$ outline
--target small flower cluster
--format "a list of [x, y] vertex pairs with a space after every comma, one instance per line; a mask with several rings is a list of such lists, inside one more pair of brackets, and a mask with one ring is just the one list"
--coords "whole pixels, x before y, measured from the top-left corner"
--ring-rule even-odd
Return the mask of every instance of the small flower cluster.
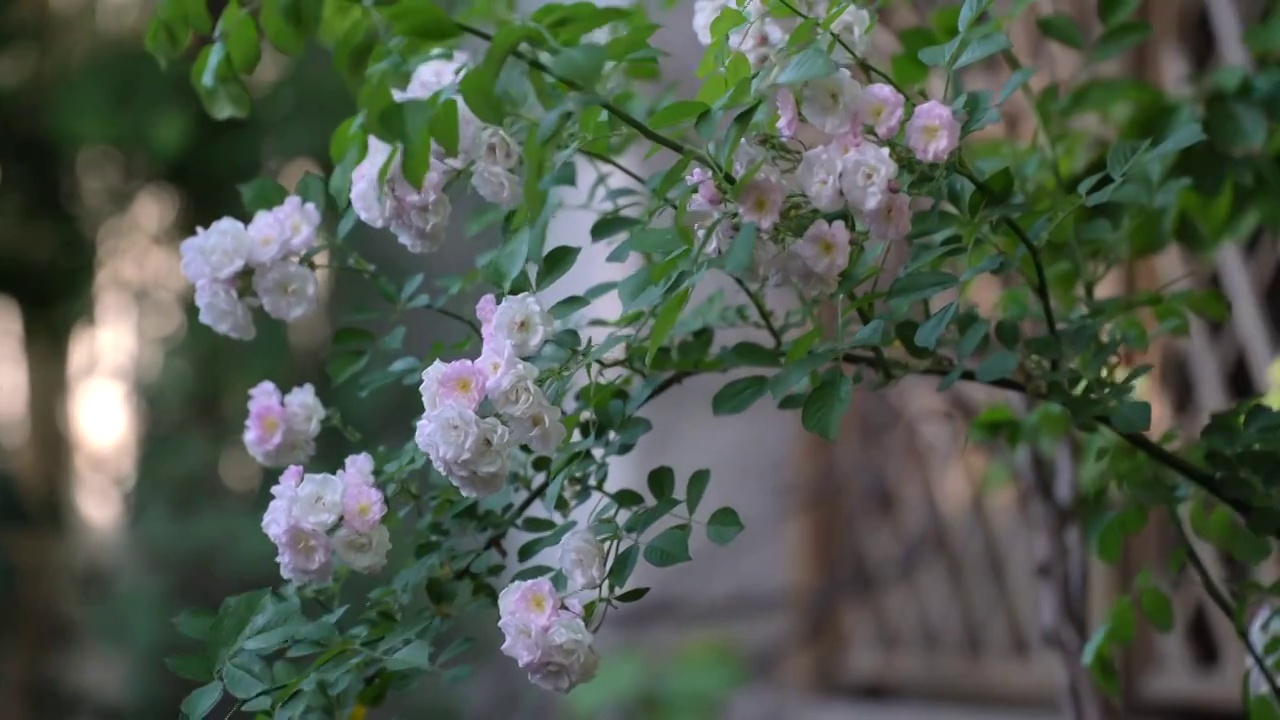
[[515, 660], [520, 667], [528, 671], [530, 682], [552, 691], [567, 693], [579, 684], [590, 681], [598, 669], [598, 657], [593, 647], [594, 637], [584, 622], [582, 607], [571, 599], [562, 602], [551, 582], [545, 579], [512, 582], [499, 596], [499, 627], [505, 636], [501, 651]]
[[195, 298], [200, 321], [218, 333], [235, 339], [250, 340], [257, 334], [251, 310], [259, 304], [270, 317], [289, 322], [296, 321], [314, 309], [318, 303], [318, 285], [315, 271], [298, 261], [300, 257], [316, 245], [321, 217], [315, 205], [290, 195], [277, 207], [257, 212], [248, 226], [232, 217], [222, 218], [183, 241], [180, 247], [182, 272], [195, 286]]
[[310, 383], [299, 386], [282, 395], [281, 390], [271, 381], [263, 381], [249, 391], [248, 412], [243, 437], [245, 448], [258, 463], [269, 468], [306, 463], [315, 452], [315, 440], [321, 429], [326, 412]]
[[[459, 139], [456, 155], [447, 156], [443, 147], [432, 143], [430, 168], [417, 188], [404, 177], [398, 148], [370, 135], [365, 158], [353, 169], [350, 193], [351, 204], [359, 219], [372, 227], [390, 229], [400, 243], [413, 253], [427, 253], [439, 248], [443, 242], [451, 212], [451, 205], [444, 186], [466, 167], [471, 173], [471, 187], [486, 200], [507, 209], [518, 205], [522, 198], [521, 180], [511, 171], [519, 162], [521, 148], [500, 127], [484, 124], [473, 114], [460, 97], [454, 97], [457, 104]], [[466, 55], [457, 51], [452, 59], [430, 59], [416, 68], [405, 90], [392, 92], [395, 101], [425, 100], [456, 83], [465, 71]]]
[[[793, 167], [783, 167], [762, 148], [745, 139], [734, 157], [733, 172], [740, 179], [735, 202], [730, 202], [712, 174], [698, 167], [685, 179], [695, 190], [688, 209], [714, 214], [695, 228], [710, 235], [706, 248], [711, 255], [721, 254], [729, 247], [744, 223], [754, 223], [760, 236], [755, 245], [756, 272], [775, 281], [785, 278], [803, 287], [833, 291], [848, 263], [856, 232], [881, 240], [905, 239], [911, 228], [910, 196], [898, 185], [899, 166], [890, 148], [903, 128], [907, 100], [892, 85], [879, 83], [862, 86], [846, 68], [839, 68], [835, 73], [799, 84], [798, 95], [785, 86], [777, 91], [778, 133], [785, 140], [795, 139], [803, 121], [824, 141], [810, 144]], [[960, 126], [949, 107], [932, 100], [916, 107], [905, 125], [905, 145], [920, 163], [941, 163], [959, 146]], [[867, 10], [851, 5], [832, 21], [831, 28], [856, 54], [864, 49], [872, 19]], [[807, 209], [825, 213], [848, 212], [853, 226], [840, 219], [815, 218], [803, 233], [791, 226], [793, 241], [777, 229], [784, 217], [794, 217], [788, 198], [802, 194]], [[728, 4], [722, 0], [699, 0], [693, 27], [703, 44], [710, 44], [710, 24]], [[749, 1], [743, 11], [755, 33], [779, 22], [766, 16], [763, 5]], [[778, 44], [768, 44], [758, 69], [769, 63]], [[812, 14], [820, 17], [826, 13], [825, 3], [813, 2]]]
[[492, 295], [486, 295], [477, 306], [477, 317], [481, 322], [483, 345], [479, 358], [445, 362], [438, 360], [423, 372], [420, 388], [424, 409], [415, 436], [419, 448], [428, 455], [434, 466], [467, 496], [485, 496], [499, 491], [506, 485], [511, 447], [526, 445], [538, 454], [551, 455], [566, 437], [560, 409], [549, 402], [537, 384], [538, 368], [522, 359], [536, 354], [549, 337], [554, 323], [535, 296], [527, 293], [508, 297], [499, 305]]
[[334, 555], [355, 572], [374, 573], [384, 567], [391, 545], [388, 531], [382, 520], [387, 510], [384, 494], [375, 486], [373, 460], [367, 453], [347, 457], [343, 470], [335, 474], [305, 474], [300, 464], [287, 467], [271, 491], [273, 498], [263, 516], [261, 528], [277, 547], [281, 575], [285, 580], [301, 584], [324, 584], [331, 580], [334, 568]]
[[[760, 70], [773, 59], [776, 53], [783, 48], [799, 21], [796, 17], [770, 17], [762, 0], [748, 0], [744, 4], [734, 0], [696, 0], [694, 8], [693, 29], [702, 46], [710, 46], [715, 41], [711, 26], [725, 9], [740, 10], [749, 21], [731, 30], [727, 38], [729, 48], [745, 54], [754, 70]], [[831, 21], [830, 29], [842, 42], [856, 53], [861, 54], [868, 45], [873, 18], [868, 10], [851, 4], [838, 17]], [[827, 16], [831, 4], [826, 0], [796, 0], [795, 4], [812, 16], [821, 18]]]

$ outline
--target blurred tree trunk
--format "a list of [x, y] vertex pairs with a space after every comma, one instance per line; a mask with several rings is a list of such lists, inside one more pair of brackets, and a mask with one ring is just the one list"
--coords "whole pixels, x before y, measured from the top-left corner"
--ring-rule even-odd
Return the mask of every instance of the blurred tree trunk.
[[14, 573], [5, 612], [0, 618], [0, 679], [0, 702], [6, 717], [15, 720], [38, 720], [66, 716], [65, 679], [59, 673], [59, 650], [66, 647], [72, 625], [66, 602], [70, 599], [65, 505], [69, 450], [59, 419], [65, 396], [68, 334], [64, 325], [39, 312], [24, 312], [29, 370], [30, 433], [24, 459], [16, 476], [17, 496], [21, 506], [21, 523], [2, 529], [0, 544]]

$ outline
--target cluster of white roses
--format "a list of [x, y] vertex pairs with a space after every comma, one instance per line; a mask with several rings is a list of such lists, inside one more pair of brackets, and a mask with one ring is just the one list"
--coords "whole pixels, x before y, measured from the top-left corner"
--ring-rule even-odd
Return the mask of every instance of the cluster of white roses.
[[391, 545], [388, 531], [382, 520], [388, 509], [383, 494], [375, 485], [373, 460], [367, 453], [347, 457], [343, 470], [336, 473], [305, 474], [300, 464], [287, 467], [271, 491], [274, 497], [263, 516], [261, 528], [277, 547], [281, 575], [286, 580], [300, 584], [330, 582], [334, 568], [334, 555], [354, 571], [362, 573], [378, 572], [384, 565]]
[[252, 339], [256, 333], [251, 309], [259, 304], [270, 317], [289, 322], [297, 320], [315, 308], [318, 302], [316, 273], [297, 259], [315, 246], [321, 218], [317, 206], [291, 195], [277, 207], [257, 212], [248, 226], [233, 218], [222, 218], [183, 241], [180, 247], [182, 272], [195, 286], [195, 301], [199, 311], [199, 320], [219, 334], [242, 340]]
[[[803, 120], [808, 134], [816, 137], [792, 172], [784, 170], [760, 147], [745, 139], [734, 158], [734, 174], [748, 179], [741, 183], [736, 203], [730, 203], [711, 172], [698, 167], [685, 180], [697, 189], [689, 203], [690, 210], [711, 212], [714, 216], [696, 226], [702, 232], [712, 232], [707, 250], [716, 255], [728, 249], [743, 223], [755, 223], [760, 233], [755, 259], [757, 271], [764, 276], [831, 291], [847, 266], [853, 234], [861, 232], [880, 240], [897, 240], [907, 236], [911, 226], [910, 197], [897, 185], [899, 167], [887, 145], [902, 129], [906, 100], [893, 86], [878, 83], [862, 86], [845, 67], [835, 73], [801, 83], [798, 99], [789, 87], [777, 91], [778, 133], [784, 140], [795, 140]], [[942, 163], [959, 144], [960, 127], [949, 107], [932, 100], [916, 107], [906, 125], [905, 143], [921, 163]], [[824, 213], [849, 212], [855, 227], [848, 227], [844, 220], [816, 219], [798, 240], [789, 244], [773, 230], [782, 218], [789, 195], [802, 194], [812, 208]], [[856, 53], [864, 49], [872, 18], [866, 10], [852, 5], [833, 21], [832, 28]], [[699, 0], [694, 26], [703, 44], [711, 44], [710, 24], [728, 4], [722, 0]], [[777, 22], [766, 15], [764, 7], [752, 1], [744, 9], [751, 28], [768, 27]], [[766, 69], [774, 54], [757, 49], [760, 70]], [[826, 7], [818, 7], [813, 13], [823, 15]]]
[[498, 304], [492, 295], [486, 295], [476, 307], [483, 338], [482, 352], [476, 360], [463, 359], [447, 362], [437, 360], [423, 372], [420, 388], [424, 409], [415, 436], [418, 446], [428, 455], [435, 467], [467, 496], [485, 496], [499, 491], [506, 485], [511, 447], [526, 445], [538, 454], [551, 455], [566, 437], [560, 409], [549, 402], [537, 384], [538, 369], [522, 359], [536, 354], [549, 337], [554, 323], [535, 296], [527, 293], [508, 297]]
[[294, 388], [285, 394], [271, 381], [263, 381], [249, 391], [248, 413], [243, 434], [244, 445], [251, 456], [263, 466], [276, 467], [306, 463], [315, 452], [315, 440], [321, 429], [326, 411], [309, 383]]
[[[446, 156], [444, 149], [433, 141], [430, 166], [419, 188], [414, 186], [403, 176], [399, 149], [370, 135], [365, 158], [353, 169], [350, 193], [351, 205], [361, 221], [373, 227], [390, 229], [400, 243], [412, 252], [425, 253], [435, 250], [443, 243], [451, 211], [450, 201], [444, 190], [447, 182], [465, 169], [471, 173], [471, 185], [483, 198], [504, 208], [514, 207], [523, 199], [520, 178], [511, 171], [519, 162], [521, 149], [501, 128], [483, 123], [473, 114], [460, 97], [456, 97], [459, 139], [456, 156]], [[405, 90], [393, 92], [393, 98], [399, 102], [427, 99], [456, 83], [465, 70], [466, 55], [456, 51], [452, 59], [430, 59], [416, 68]]]
[[605, 580], [605, 549], [590, 531], [578, 530], [565, 535], [559, 546], [559, 562], [571, 589], [570, 596], [559, 598], [551, 581], [544, 579], [512, 582], [499, 596], [499, 627], [504, 635], [503, 652], [528, 671], [530, 680], [541, 687], [558, 692], [567, 692], [594, 676], [599, 661], [593, 647], [594, 637], [585, 624], [582, 605], [571, 593], [597, 589]]

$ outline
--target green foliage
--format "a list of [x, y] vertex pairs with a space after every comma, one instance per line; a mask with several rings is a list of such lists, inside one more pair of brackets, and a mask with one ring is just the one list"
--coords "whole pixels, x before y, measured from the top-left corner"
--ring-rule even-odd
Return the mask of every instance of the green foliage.
[[[798, 414], [807, 431], [836, 442], [857, 385], [883, 386], [909, 375], [932, 375], [941, 389], [972, 381], [1025, 395], [1029, 410], [989, 407], [974, 422], [973, 437], [1047, 456], [1074, 435], [1083, 448], [1080, 507], [1096, 555], [1115, 564], [1152, 514], [1186, 508], [1193, 532], [1249, 566], [1267, 559], [1280, 532], [1280, 497], [1270, 476], [1280, 461], [1280, 413], [1250, 401], [1214, 416], [1198, 440], [1148, 437], [1154, 419], [1140, 382], [1149, 368], [1125, 364], [1161, 338], [1187, 334], [1193, 314], [1220, 323], [1230, 310], [1213, 291], [1152, 291], [1116, 298], [1096, 293], [1101, 278], [1178, 240], [1204, 251], [1280, 222], [1274, 202], [1280, 70], [1218, 72], [1196, 98], [1169, 97], [1139, 81], [1099, 76], [1097, 65], [1141, 46], [1152, 30], [1135, 16], [1137, 0], [1101, 0], [1096, 33], [1063, 14], [1036, 17], [1040, 33], [1084, 58], [1079, 78], [1038, 89], [1011, 51], [1004, 8], [982, 0], [944, 6], [925, 25], [900, 31], [902, 50], [883, 70], [853, 47], [846, 29], [781, 3], [792, 30], [765, 58], [730, 37], [761, 30], [745, 11], [726, 6], [711, 22], [696, 97], [644, 96], [637, 84], [657, 78], [656, 27], [640, 9], [552, 3], [521, 19], [473, 4], [455, 9], [409, 1], [368, 5], [291, 0], [226, 6], [216, 23], [187, 1], [168, 0], [158, 8], [147, 44], [162, 61], [181, 57], [191, 36], [213, 34], [196, 55], [191, 84], [214, 119], [243, 118], [251, 110], [245, 79], [259, 64], [263, 40], [289, 55], [322, 45], [351, 89], [358, 108], [330, 137], [331, 173], [306, 179], [297, 192], [338, 212], [338, 228], [326, 241], [329, 262], [366, 280], [386, 305], [339, 322], [324, 362], [331, 384], [369, 396], [391, 385], [413, 386], [430, 362], [468, 355], [488, 331], [460, 306], [481, 287], [510, 295], [544, 290], [579, 267], [582, 249], [547, 240], [552, 220], [567, 202], [558, 189], [576, 187], [600, 213], [589, 234], [610, 263], [631, 263], [625, 273], [548, 308], [560, 326], [530, 359], [540, 390], [563, 412], [564, 442], [552, 452], [516, 451], [504, 490], [483, 498], [462, 497], [411, 440], [376, 448], [380, 482], [412, 552], [362, 599], [342, 587], [255, 593], [231, 598], [214, 617], [185, 616], [178, 625], [205, 649], [171, 659], [173, 672], [204, 684], [182, 706], [191, 717], [207, 713], [225, 692], [251, 707], [294, 718], [308, 709], [368, 705], [425, 675], [460, 673], [450, 621], [469, 607], [491, 604], [508, 565], [517, 579], [548, 578], [563, 593], [570, 573], [539, 561], [581, 523], [605, 548], [608, 579], [582, 611], [593, 630], [611, 607], [643, 600], [649, 589], [627, 587], [639, 560], [660, 568], [687, 562], [696, 526], [718, 545], [745, 531], [737, 511], [723, 506], [700, 518], [711, 472], [699, 469], [681, 486], [672, 467], [654, 468], [641, 490], [610, 484], [609, 460], [630, 453], [651, 428], [644, 406], [689, 378], [752, 368], [715, 391], [710, 407], [717, 418], [736, 415], [765, 400]], [[822, 211], [806, 187], [782, 186], [776, 198], [760, 190], [814, 157], [778, 133], [777, 92], [788, 88], [809, 121], [840, 70], [898, 88], [912, 115], [932, 74], [946, 79], [943, 97], [967, 143], [944, 158], [927, 157], [916, 136], [948, 132], [916, 128], [878, 140], [894, 167], [877, 203]], [[348, 236], [368, 209], [350, 199], [369, 135], [395, 146], [373, 185], [383, 202], [388, 186], [421, 205], [427, 179], [448, 175], [444, 193], [486, 189], [479, 172], [514, 169], [510, 202], [468, 218], [469, 232], [496, 227], [501, 241], [456, 278], [393, 280], [358, 254]], [[1179, 620], [1161, 583], [1144, 573], [1095, 631], [1081, 658], [1102, 689], [1119, 693], [1118, 661], [1135, 636], [1138, 616], [1163, 633]], [[853, 237], [830, 278], [813, 279], [798, 270], [817, 220], [843, 224]], [[1038, 124], [1035, 144], [983, 143], [970, 136], [1001, 119], [1000, 107], [1016, 93], [1027, 96]], [[396, 99], [425, 58], [442, 62], [464, 38], [484, 46], [459, 78], [441, 78], [429, 96]], [[466, 338], [421, 356], [404, 349], [411, 310], [458, 322]], [[921, 200], [907, 237], [888, 240], [876, 214], [902, 194]], [[1009, 72], [998, 93], [964, 88], [966, 67], [1000, 61]], [[278, 205], [286, 190], [261, 178], [240, 185], [246, 211]], [[663, 165], [648, 178], [622, 165], [632, 147], [663, 154]], [[575, 315], [615, 293], [620, 312], [579, 322]], [[770, 305], [764, 283], [780, 284], [798, 299], [785, 310]], [[1248, 39], [1261, 55], [1274, 50], [1271, 18]], [[854, 195], [859, 177], [844, 155], [840, 193]], [[357, 447], [362, 435], [336, 412], [328, 421]], [[611, 167], [632, 183], [583, 172], [583, 166]], [[513, 552], [504, 543], [513, 528], [531, 534]], [[1002, 287], [994, 302], [979, 302], [976, 287]], [[724, 278], [726, 290], [700, 292], [709, 277]], [[728, 346], [725, 331], [753, 335]], [[721, 208], [704, 218], [697, 205]]]

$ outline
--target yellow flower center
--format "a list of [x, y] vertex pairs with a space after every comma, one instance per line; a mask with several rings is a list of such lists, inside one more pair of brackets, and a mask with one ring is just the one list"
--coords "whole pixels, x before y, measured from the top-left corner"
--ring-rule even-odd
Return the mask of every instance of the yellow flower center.
[[549, 607], [549, 599], [545, 595], [537, 594], [531, 597], [529, 602], [530, 606], [534, 613], [541, 614], [547, 611]]

